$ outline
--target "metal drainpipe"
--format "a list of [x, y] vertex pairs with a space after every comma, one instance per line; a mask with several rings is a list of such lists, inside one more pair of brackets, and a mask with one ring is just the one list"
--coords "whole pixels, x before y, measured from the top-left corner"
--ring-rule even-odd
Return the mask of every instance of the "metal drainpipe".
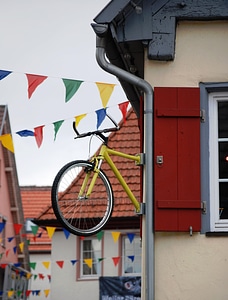
[[154, 245], [153, 210], [153, 90], [150, 84], [146, 81], [112, 64], [106, 59], [105, 52], [105, 43], [106, 41], [105, 36], [108, 29], [108, 26], [104, 24], [91, 24], [96, 34], [96, 59], [100, 67], [106, 71], [140, 88], [145, 92], [144, 113], [144, 150], [145, 154], [144, 177], [144, 189], [143, 193], [144, 197], [144, 201], [146, 204], [146, 212], [144, 218], [143, 216], [145, 229], [144, 228], [145, 240], [143, 244], [145, 248], [144, 254], [145, 258], [144, 264], [145, 268], [145, 286], [144, 284], [145, 292], [145, 300], [154, 300], [155, 292], [155, 272]]

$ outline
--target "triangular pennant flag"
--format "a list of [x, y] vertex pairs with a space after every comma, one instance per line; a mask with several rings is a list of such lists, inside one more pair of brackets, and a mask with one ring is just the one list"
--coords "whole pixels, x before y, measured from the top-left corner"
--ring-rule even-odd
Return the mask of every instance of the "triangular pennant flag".
[[39, 228], [37, 225], [31, 225], [31, 229], [33, 234], [36, 235]]
[[14, 294], [14, 290], [11, 291], [11, 290], [7, 292], [8, 298], [10, 299]]
[[49, 261], [46, 261], [42, 262], [42, 263], [46, 269], [48, 269], [50, 265], [50, 262]]
[[92, 268], [92, 258], [88, 259], [84, 259], [84, 261], [89, 268]]
[[65, 261], [56, 261], [57, 265], [61, 268], [63, 268], [64, 262]]
[[2, 232], [5, 227], [6, 222], [5, 224], [5, 222], [0, 222], [0, 234]]
[[65, 234], [66, 239], [68, 239], [70, 235], [70, 233], [67, 229], [63, 228], [64, 236]]
[[38, 233], [37, 238], [41, 238], [43, 233], [42, 231]]
[[50, 289], [45, 289], [44, 291], [45, 297], [48, 297], [49, 293], [50, 293]]
[[48, 227], [47, 225], [46, 229], [49, 237], [51, 239], [54, 233], [56, 228], [54, 227]]
[[14, 254], [18, 253], [17, 252], [17, 246], [16, 246], [12, 248], [14, 249], [13, 250]]
[[29, 264], [31, 269], [35, 270], [36, 268], [36, 262], [30, 262]]
[[0, 80], [4, 79], [6, 77], [13, 72], [10, 71], [2, 70], [0, 70], [0, 71]]
[[36, 75], [32, 74], [26, 74], [28, 82], [28, 98], [30, 99], [33, 93], [36, 89], [47, 77], [47, 76]]
[[104, 260], [106, 258], [98, 258], [98, 262], [100, 262]]
[[116, 267], [119, 262], [120, 258], [120, 257], [112, 257], [113, 262]]
[[71, 264], [74, 266], [78, 260], [71, 260]]
[[43, 139], [43, 129], [44, 125], [40, 126], [39, 126], [35, 128], [34, 129], [34, 134], [38, 147], [40, 147], [42, 143]]
[[117, 242], [119, 238], [120, 234], [120, 232], [112, 232], [112, 235], [114, 242]]
[[26, 130], [22, 130], [15, 133], [22, 137], [25, 137], [34, 136], [34, 132], [30, 130], [24, 129]]
[[29, 297], [31, 292], [31, 290], [26, 290], [26, 296]]
[[53, 123], [54, 127], [54, 134], [55, 132], [54, 136], [54, 140], [56, 140], [56, 137], [57, 133], [59, 130], [64, 121], [65, 120], [59, 120], [61, 121], [57, 121]]
[[96, 82], [96, 84], [99, 90], [102, 103], [104, 108], [108, 107], [107, 106], [107, 104], [113, 91], [115, 84], [111, 84], [103, 83]]
[[39, 275], [35, 274], [33, 276], [34, 280], [36, 280], [38, 276]]
[[127, 110], [129, 103], [129, 101], [121, 103], [118, 105], [123, 117], [123, 121], [125, 124], [126, 118]]
[[43, 274], [39, 273], [38, 275], [40, 280], [41, 278], [43, 280], [45, 277]]
[[26, 273], [26, 278], [29, 279], [32, 277], [32, 273]]
[[99, 241], [103, 238], [104, 234], [104, 231], [101, 231], [96, 234], [97, 238]]
[[15, 235], [18, 235], [23, 225], [21, 224], [14, 224]]
[[65, 86], [66, 90], [65, 102], [67, 102], [72, 98], [79, 88], [83, 81], [77, 80], [66, 79], [62, 79]]
[[80, 115], [75, 117], [75, 122], [76, 128], [78, 126], [80, 122], [87, 114], [82, 114]]
[[23, 254], [24, 246], [24, 242], [21, 242], [19, 245], [20, 250]]
[[0, 258], [1, 260], [4, 254], [4, 252], [3, 252], [1, 253], [0, 254]]
[[8, 242], [10, 242], [15, 238], [13, 237], [9, 237], [7, 238]]
[[0, 137], [0, 141], [1, 141], [3, 146], [9, 150], [14, 153], [14, 148], [13, 144], [12, 135], [10, 134], [5, 134], [1, 136]]
[[100, 125], [101, 125], [106, 116], [106, 109], [101, 109], [96, 111], [97, 117], [97, 129], [98, 129]]
[[50, 283], [51, 281], [51, 275], [48, 274], [47, 276], [49, 281]]
[[127, 257], [130, 259], [133, 263], [135, 256], [134, 255], [131, 255]]
[[135, 235], [134, 233], [133, 233], [127, 233], [127, 236], [130, 242], [131, 244], [134, 239]]
[[7, 249], [6, 252], [6, 256], [7, 258], [10, 251], [10, 249]]

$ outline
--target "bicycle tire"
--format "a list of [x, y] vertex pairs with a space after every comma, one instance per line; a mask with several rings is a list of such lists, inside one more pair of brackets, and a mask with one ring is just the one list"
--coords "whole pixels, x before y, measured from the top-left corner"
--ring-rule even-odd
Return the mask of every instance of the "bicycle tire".
[[93, 235], [100, 231], [103, 228], [110, 218], [113, 210], [114, 201], [112, 188], [108, 178], [102, 170], [100, 170], [93, 190], [89, 198], [77, 198], [80, 190], [86, 173], [91, 172], [91, 179], [94, 172], [94, 166], [90, 161], [77, 160], [69, 163], [62, 167], [55, 177], [52, 187], [51, 195], [52, 205], [56, 217], [62, 225], [65, 228], [74, 235], [83, 236], [88, 236]]

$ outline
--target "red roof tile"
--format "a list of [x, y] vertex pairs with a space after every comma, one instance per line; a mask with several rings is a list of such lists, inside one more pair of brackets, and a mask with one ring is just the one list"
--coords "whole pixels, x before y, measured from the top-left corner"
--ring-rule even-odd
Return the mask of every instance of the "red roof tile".
[[[138, 125], [138, 120], [132, 109], [127, 116], [125, 123], [121, 122], [120, 125], [120, 130], [111, 134], [109, 140], [109, 147], [122, 152], [134, 155], [140, 152], [140, 135]], [[104, 162], [102, 165], [102, 169], [109, 179], [114, 193], [114, 208], [112, 218], [121, 217], [131, 217], [135, 216], [135, 208], [134, 208], [125, 192], [108, 165]], [[136, 166], [134, 162], [118, 157], [113, 157], [113, 160], [119, 170], [137, 199], [140, 200], [140, 167]], [[51, 206], [50, 206], [38, 216], [38, 213], [36, 216], [39, 221], [45, 221], [56, 219]], [[94, 216], [100, 213], [102, 209], [102, 200], [96, 203], [96, 207], [92, 207], [91, 211], [87, 211], [85, 217], [89, 218], [90, 214]], [[69, 200], [66, 195], [63, 196], [65, 204], [69, 207]], [[100, 189], [100, 196], [102, 192]], [[70, 188], [73, 189], [73, 186]]]
[[[26, 187], [20, 187], [22, 200], [24, 215], [25, 220], [28, 219], [33, 219], [43, 212], [44, 208], [50, 207], [51, 203], [51, 187], [24, 186]], [[51, 240], [48, 236], [46, 231], [40, 227], [35, 237], [32, 233], [27, 233], [27, 238], [30, 240], [29, 251], [50, 251], [51, 247]]]

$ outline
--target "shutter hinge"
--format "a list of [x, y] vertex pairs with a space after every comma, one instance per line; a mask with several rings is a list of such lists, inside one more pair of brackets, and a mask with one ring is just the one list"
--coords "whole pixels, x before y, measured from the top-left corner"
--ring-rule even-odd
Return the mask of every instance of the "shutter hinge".
[[206, 206], [206, 201], [202, 201], [201, 204], [201, 209], [203, 214], [206, 214], [207, 211]]
[[205, 115], [205, 111], [206, 110], [202, 109], [200, 111], [200, 118], [202, 123], [203, 123], [207, 120], [204, 119], [206, 118]]

